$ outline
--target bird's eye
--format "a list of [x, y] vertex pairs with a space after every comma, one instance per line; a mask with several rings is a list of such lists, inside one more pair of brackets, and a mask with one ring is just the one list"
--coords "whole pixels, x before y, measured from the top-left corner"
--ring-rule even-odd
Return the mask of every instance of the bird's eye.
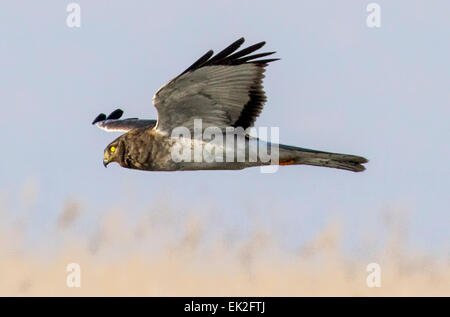
[[110, 148], [110, 152], [113, 153], [114, 153], [116, 149], [117, 148], [113, 146], [111, 147]]

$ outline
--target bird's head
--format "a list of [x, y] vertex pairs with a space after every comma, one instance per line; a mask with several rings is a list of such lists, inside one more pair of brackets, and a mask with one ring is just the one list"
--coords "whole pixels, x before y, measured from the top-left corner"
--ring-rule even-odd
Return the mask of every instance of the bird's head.
[[109, 163], [114, 162], [120, 163], [122, 160], [123, 155], [124, 151], [124, 146], [120, 139], [116, 139], [116, 140], [110, 143], [106, 148], [104, 152], [103, 164], [106, 168]]

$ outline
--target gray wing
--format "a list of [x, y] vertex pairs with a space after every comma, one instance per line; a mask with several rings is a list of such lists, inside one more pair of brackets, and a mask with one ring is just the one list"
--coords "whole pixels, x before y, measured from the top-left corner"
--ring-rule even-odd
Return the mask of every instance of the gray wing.
[[156, 124], [156, 120], [145, 120], [134, 118], [120, 119], [124, 111], [117, 109], [107, 116], [102, 113], [97, 116], [92, 123], [101, 129], [110, 132], [127, 132], [133, 129], [138, 128], [144, 127], [153, 128]]
[[249, 55], [264, 46], [265, 42], [258, 43], [240, 51], [233, 53], [244, 43], [244, 38], [241, 38], [213, 57], [213, 51], [209, 51], [181, 74], [159, 89], [152, 100], [158, 112], [157, 130], [167, 134], [174, 128], [180, 126], [193, 130], [194, 119], [202, 119], [202, 127], [204, 128], [212, 126], [222, 128], [231, 126], [247, 128], [252, 126], [262, 110], [266, 99], [262, 84], [265, 68], [268, 63], [279, 59], [257, 59], [275, 53], [273, 52]]

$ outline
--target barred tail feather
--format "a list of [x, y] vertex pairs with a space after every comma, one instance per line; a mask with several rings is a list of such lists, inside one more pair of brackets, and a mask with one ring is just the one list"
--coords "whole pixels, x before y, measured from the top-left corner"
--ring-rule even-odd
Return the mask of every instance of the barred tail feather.
[[284, 145], [280, 145], [280, 165], [299, 164], [328, 167], [346, 170], [356, 172], [360, 172], [365, 170], [365, 168], [362, 164], [369, 162], [366, 158], [359, 156], [344, 154], [325, 152], [302, 148]]

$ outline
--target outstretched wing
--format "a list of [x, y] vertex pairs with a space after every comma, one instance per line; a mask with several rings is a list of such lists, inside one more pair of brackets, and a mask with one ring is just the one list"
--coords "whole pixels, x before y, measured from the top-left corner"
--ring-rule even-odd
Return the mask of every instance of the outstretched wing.
[[122, 109], [117, 109], [107, 116], [103, 113], [99, 114], [94, 120], [92, 124], [106, 131], [111, 132], [127, 132], [131, 130], [137, 128], [146, 127], [153, 128], [156, 124], [156, 120], [143, 120], [136, 118], [120, 119], [123, 113]]
[[169, 133], [173, 128], [181, 126], [193, 130], [194, 119], [202, 119], [202, 127], [207, 128], [212, 126], [222, 128], [231, 126], [247, 128], [252, 126], [262, 110], [266, 99], [262, 84], [265, 68], [268, 63], [279, 59], [259, 59], [276, 52], [271, 52], [249, 55], [265, 45], [265, 42], [261, 42], [239, 51], [235, 52], [244, 42], [244, 38], [241, 38], [216, 55], [210, 50], [181, 74], [159, 89], [153, 98], [154, 104], [158, 112], [157, 130], [164, 133]]

